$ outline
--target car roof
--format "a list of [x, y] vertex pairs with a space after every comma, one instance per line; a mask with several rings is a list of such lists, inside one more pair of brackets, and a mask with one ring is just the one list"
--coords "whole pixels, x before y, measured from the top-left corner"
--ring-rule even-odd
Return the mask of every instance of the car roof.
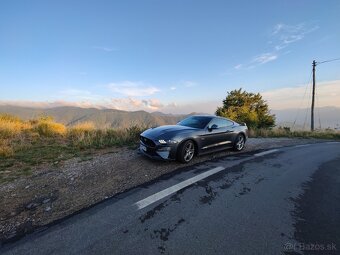
[[193, 115], [191, 116], [203, 117], [207, 117], [218, 118], [225, 119], [234, 123], [236, 123], [236, 122], [228, 118], [214, 115], [210, 114], [195, 114], [197, 115]]

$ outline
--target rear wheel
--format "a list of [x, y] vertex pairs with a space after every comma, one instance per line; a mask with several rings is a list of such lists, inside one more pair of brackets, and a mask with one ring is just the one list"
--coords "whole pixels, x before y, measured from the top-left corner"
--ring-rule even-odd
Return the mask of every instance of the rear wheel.
[[189, 140], [185, 142], [180, 146], [178, 153], [178, 160], [183, 163], [187, 163], [191, 161], [195, 153], [195, 145], [193, 141]]
[[245, 139], [244, 135], [240, 134], [236, 137], [233, 148], [236, 151], [240, 151], [244, 149], [245, 145]]

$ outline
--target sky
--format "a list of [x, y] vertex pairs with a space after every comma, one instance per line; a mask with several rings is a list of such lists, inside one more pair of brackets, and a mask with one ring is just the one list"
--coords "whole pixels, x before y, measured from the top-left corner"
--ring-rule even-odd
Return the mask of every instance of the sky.
[[[307, 107], [309, 102], [311, 66], [314, 59], [319, 62], [340, 57], [340, 1], [289, 0], [281, 1], [227, 1], [175, 0], [171, 1], [155, 0], [94, 1], [84, 0], [58, 0], [54, 1], [34, 0], [29, 1], [1, 0], [0, 5], [0, 104], [10, 104], [37, 107], [50, 107], [66, 105], [86, 107], [112, 108], [132, 111], [136, 110], [157, 111], [168, 113], [213, 112], [231, 90], [242, 88], [250, 92], [260, 92], [267, 101], [271, 109], [282, 109], [298, 107]], [[317, 106], [340, 106], [340, 60], [318, 65], [316, 74], [318, 100]]]

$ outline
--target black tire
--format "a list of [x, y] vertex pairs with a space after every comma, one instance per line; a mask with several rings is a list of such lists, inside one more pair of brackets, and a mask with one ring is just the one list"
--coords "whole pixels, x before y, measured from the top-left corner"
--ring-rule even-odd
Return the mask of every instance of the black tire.
[[245, 145], [245, 136], [242, 134], [238, 134], [236, 138], [233, 146], [233, 150], [238, 151], [242, 151], [244, 149]]
[[192, 140], [188, 140], [183, 143], [178, 150], [177, 159], [179, 161], [182, 163], [188, 163], [191, 161], [195, 154], [195, 145], [193, 141]]

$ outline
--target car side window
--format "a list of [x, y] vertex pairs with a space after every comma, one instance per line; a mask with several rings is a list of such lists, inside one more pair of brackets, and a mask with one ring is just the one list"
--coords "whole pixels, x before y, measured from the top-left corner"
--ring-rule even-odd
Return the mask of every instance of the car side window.
[[228, 127], [233, 125], [233, 122], [225, 119], [219, 119], [219, 127]]
[[218, 126], [215, 128], [220, 128], [229, 127], [233, 125], [233, 122], [226, 119], [219, 118], [215, 118], [209, 123], [209, 127], [212, 127], [214, 125]]
[[209, 124], [209, 127], [213, 127], [211, 126], [216, 125], [217, 127], [215, 128], [219, 128], [220, 126], [219, 119], [217, 118], [215, 118], [211, 120]]

